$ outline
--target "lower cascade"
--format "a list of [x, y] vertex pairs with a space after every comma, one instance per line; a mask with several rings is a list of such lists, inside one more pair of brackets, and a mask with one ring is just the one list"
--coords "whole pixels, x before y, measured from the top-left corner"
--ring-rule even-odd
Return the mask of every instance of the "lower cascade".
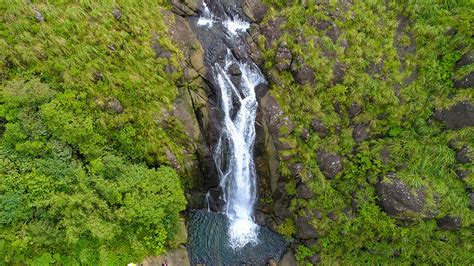
[[[256, 199], [256, 172], [253, 151], [256, 133], [255, 128], [255, 122], [258, 104], [255, 90], [258, 85], [267, 82], [257, 65], [249, 58], [243, 36], [251, 25], [239, 16], [239, 12], [234, 10], [235, 6], [216, 5], [213, 1], [210, 8], [204, 3], [201, 9], [201, 14], [194, 24], [196, 30], [203, 40], [206, 51], [206, 59], [209, 71], [209, 79], [216, 94], [216, 104], [219, 109], [219, 124], [215, 126], [219, 129], [219, 137], [213, 148], [213, 157], [219, 178], [222, 192], [222, 199], [225, 203], [221, 213], [212, 213], [208, 211], [195, 211], [191, 213], [188, 227], [190, 232], [188, 247], [192, 264], [204, 263], [212, 265], [216, 264], [249, 263], [265, 264], [271, 257], [277, 260], [286, 247], [286, 243], [278, 234], [256, 224], [254, 220], [254, 207]], [[209, 9], [224, 8], [225, 10], [216, 14]], [[209, 200], [209, 192], [205, 199]]]

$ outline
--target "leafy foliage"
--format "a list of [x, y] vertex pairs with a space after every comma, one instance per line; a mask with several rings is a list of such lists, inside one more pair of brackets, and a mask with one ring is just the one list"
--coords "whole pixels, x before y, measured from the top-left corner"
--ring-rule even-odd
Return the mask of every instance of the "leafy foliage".
[[[467, 89], [455, 89], [452, 83], [453, 77], [458, 77], [472, 71], [472, 66], [456, 69], [455, 62], [467, 51], [473, 51], [473, 4], [468, 1], [408, 1], [402, 4], [394, 1], [292, 1], [266, 0], [271, 7], [264, 24], [281, 17], [281, 36], [269, 48], [263, 37], [260, 44], [266, 60], [265, 67], [277, 81], [272, 84], [271, 92], [278, 100], [285, 112], [296, 125], [296, 129], [290, 136], [294, 148], [287, 152], [296, 155], [280, 165], [280, 173], [292, 184], [300, 182], [289, 174], [289, 165], [302, 162], [311, 174], [301, 180], [316, 194], [313, 199], [293, 199], [290, 205], [301, 210], [318, 210], [323, 216], [311, 221], [321, 238], [315, 243], [299, 245], [296, 250], [299, 263], [310, 265], [310, 258], [318, 253], [321, 262], [328, 265], [391, 264], [473, 264], [471, 253], [473, 249], [471, 238], [474, 215], [469, 207], [467, 194], [472, 187], [472, 173], [462, 180], [456, 176], [456, 169], [473, 169], [472, 164], [462, 165], [456, 162], [456, 154], [448, 142], [455, 139], [466, 145], [474, 145], [474, 132], [472, 127], [454, 131], [446, 131], [441, 124], [432, 119], [434, 110], [446, 108], [457, 102], [474, 98], [473, 90]], [[436, 219], [403, 223], [385, 214], [378, 205], [374, 185], [392, 171], [412, 189], [424, 187], [427, 194], [426, 207], [436, 210]], [[315, 72], [314, 84], [298, 84], [293, 76], [294, 69], [280, 72], [275, 71], [277, 48], [284, 43], [291, 51], [293, 62], [301, 60]], [[327, 180], [318, 168], [316, 152], [321, 149], [345, 156], [343, 173], [333, 180]], [[460, 217], [463, 225], [460, 231], [438, 231], [435, 220], [447, 215]], [[356, 143], [353, 137], [354, 126], [364, 124], [370, 132], [369, 139]], [[314, 118], [326, 125], [330, 133], [325, 138], [310, 130]], [[348, 113], [352, 103], [361, 106], [361, 112], [352, 118]], [[339, 81], [332, 80], [338, 66], [342, 66], [343, 78]], [[301, 132], [309, 129], [309, 139], [301, 140]], [[291, 221], [285, 220], [279, 227], [284, 229]], [[329, 214], [336, 215], [338, 219], [328, 219]]]
[[[0, 2], [0, 239], [0, 264], [16, 264], [23, 263], [37, 265], [64, 264], [118, 265], [140, 260], [144, 257], [161, 253], [170, 246], [178, 229], [179, 213], [185, 208], [186, 202], [179, 174], [169, 166], [165, 151], [171, 151], [179, 158], [182, 151], [182, 134], [176, 121], [170, 121], [174, 126], [167, 128], [156, 126], [156, 119], [169, 108], [176, 95], [175, 81], [180, 74], [165, 72], [165, 65], [176, 63], [177, 54], [170, 41], [165, 38], [166, 30], [161, 11], [166, 5], [163, 1], [117, 2], [63, 1], [52, 4], [45, 2], [34, 3], [15, 1]], [[174, 52], [169, 60], [157, 59], [152, 48], [153, 41]], [[111, 110], [111, 102], [120, 104], [123, 110]], [[113, 10], [120, 10], [122, 18], [114, 19]], [[43, 20], [37, 19], [39, 11]]]

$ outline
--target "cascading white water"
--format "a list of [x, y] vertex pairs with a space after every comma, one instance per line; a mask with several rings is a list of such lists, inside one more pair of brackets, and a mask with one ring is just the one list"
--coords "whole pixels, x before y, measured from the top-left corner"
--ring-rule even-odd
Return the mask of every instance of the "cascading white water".
[[[253, 218], [253, 209], [256, 198], [256, 175], [253, 157], [253, 149], [255, 138], [255, 122], [257, 107], [255, 88], [258, 84], [266, 82], [258, 67], [250, 60], [243, 62], [236, 59], [228, 49], [224, 63], [216, 63], [212, 68], [212, 74], [219, 88], [220, 98], [220, 107], [224, 115], [219, 140], [214, 151], [214, 158], [220, 177], [220, 185], [224, 193], [224, 198], [226, 203], [225, 212], [229, 220], [229, 238], [231, 246], [236, 249], [242, 248], [249, 243], [258, 244], [258, 227]], [[227, 38], [237, 41], [241, 38], [239, 34], [249, 29], [249, 23], [241, 20], [237, 17], [220, 19], [213, 15], [205, 4], [204, 11], [197, 24], [209, 28], [219, 24], [225, 29]], [[241, 73], [239, 86], [234, 84], [229, 73], [229, 67], [237, 65]]]

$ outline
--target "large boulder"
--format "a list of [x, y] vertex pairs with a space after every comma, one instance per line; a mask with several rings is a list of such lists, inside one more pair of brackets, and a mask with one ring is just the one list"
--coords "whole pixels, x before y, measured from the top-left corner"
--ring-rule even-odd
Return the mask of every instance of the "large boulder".
[[474, 106], [470, 102], [466, 101], [462, 101], [457, 103], [449, 109], [445, 110], [440, 110], [436, 111], [434, 115], [435, 119], [442, 121], [446, 124], [446, 128], [451, 130], [454, 129], [458, 129], [466, 127], [474, 126]]
[[297, 198], [304, 199], [311, 199], [315, 197], [315, 193], [306, 185], [303, 183], [297, 187]]
[[275, 57], [276, 67], [280, 72], [283, 71], [290, 69], [290, 68], [292, 61], [292, 55], [290, 50], [285, 44], [281, 44], [277, 49]]
[[314, 130], [320, 137], [324, 137], [328, 135], [329, 133], [329, 129], [318, 119], [313, 119], [312, 123], [312, 127]]
[[311, 223], [312, 217], [310, 216], [305, 215], [303, 216], [299, 216], [297, 217], [295, 222], [296, 228], [296, 238], [304, 240], [313, 239], [318, 237], [318, 235]]
[[323, 150], [319, 150], [317, 154], [317, 160], [320, 168], [323, 174], [329, 179], [334, 179], [337, 175], [337, 174], [343, 170], [343, 161], [342, 157], [336, 154], [330, 153]]
[[[462, 88], [460, 89], [467, 88], [474, 88], [474, 71], [472, 71], [457, 79], [454, 79], [454, 84], [452, 85], [456, 88]], [[472, 52], [465, 53], [456, 63], [456, 69], [472, 64], [474, 61], [474, 52], [470, 51]]]
[[305, 64], [304, 64], [297, 68], [298, 69], [294, 72], [293, 76], [296, 82], [302, 85], [309, 84], [314, 84], [315, 79], [315, 75], [313, 69], [309, 66]]
[[457, 152], [456, 157], [457, 161], [464, 164], [467, 164], [471, 163], [474, 157], [474, 151], [472, 150], [470, 146], [466, 146], [461, 149], [461, 150]]
[[474, 71], [465, 75], [458, 79], [455, 79], [453, 85], [456, 88], [464, 89], [469, 88], [474, 88]]
[[365, 124], [357, 124], [353, 129], [353, 136], [354, 140], [358, 143], [363, 141], [369, 139], [369, 127]]
[[288, 250], [281, 259], [278, 263], [277, 266], [297, 266], [297, 262], [295, 257], [292, 251], [290, 250]]
[[413, 189], [408, 186], [402, 181], [400, 179], [396, 178], [394, 174], [390, 174], [376, 185], [376, 193], [378, 197], [378, 202], [383, 211], [392, 217], [404, 220], [409, 220], [414, 217], [430, 218], [434, 217], [432, 212], [425, 211], [425, 199], [426, 195], [424, 187]]
[[461, 222], [461, 218], [448, 215], [438, 220], [437, 221], [437, 225], [440, 230], [459, 230], [461, 227], [462, 223]]

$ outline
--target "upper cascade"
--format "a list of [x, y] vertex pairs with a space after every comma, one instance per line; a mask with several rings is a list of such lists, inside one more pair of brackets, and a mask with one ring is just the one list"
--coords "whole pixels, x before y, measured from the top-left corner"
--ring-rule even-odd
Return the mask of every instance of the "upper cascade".
[[[256, 199], [256, 172], [254, 163], [253, 148], [255, 140], [255, 120], [258, 105], [255, 90], [258, 85], [266, 82], [258, 67], [250, 59], [245, 49], [240, 49], [240, 56], [236, 56], [232, 49], [245, 43], [242, 38], [250, 26], [249, 22], [245, 21], [237, 14], [231, 15], [227, 12], [220, 12], [219, 16], [212, 12], [205, 2], [201, 10], [201, 14], [196, 23], [199, 28], [209, 31], [212, 41], [224, 43], [227, 48], [215, 57], [208, 59], [211, 78], [218, 95], [218, 105], [222, 114], [219, 125], [220, 135], [213, 151], [214, 159], [219, 176], [225, 204], [224, 212], [229, 220], [228, 234], [231, 247], [238, 249], [242, 248], [248, 244], [258, 244], [259, 226], [254, 222], [253, 209]], [[236, 75], [230, 74], [232, 68], [235, 72], [237, 68], [239, 74], [236, 81]], [[216, 49], [209, 44], [208, 49]], [[208, 53], [215, 55], [213, 50]]]

